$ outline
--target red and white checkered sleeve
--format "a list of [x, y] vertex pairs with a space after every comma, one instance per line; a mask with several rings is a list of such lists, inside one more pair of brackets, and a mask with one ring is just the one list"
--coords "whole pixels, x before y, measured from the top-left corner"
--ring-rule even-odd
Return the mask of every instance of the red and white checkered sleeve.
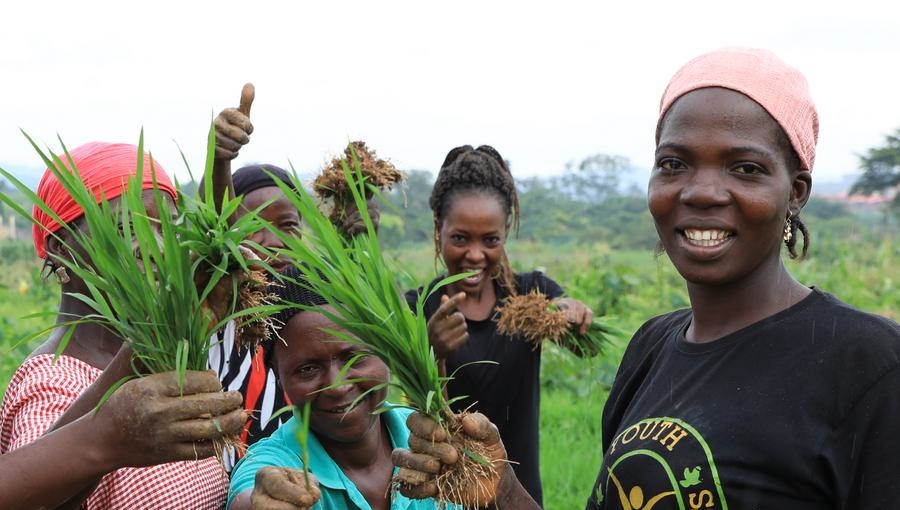
[[219, 510], [224, 506], [228, 485], [227, 476], [215, 458], [196, 461], [177, 462], [142, 468], [128, 468], [120, 469], [105, 476], [85, 504], [86, 510], [182, 509], [202, 509]]
[[50, 360], [37, 360], [19, 368], [24, 372], [21, 378], [14, 377], [11, 382], [4, 408], [5, 420], [9, 425], [8, 437], [4, 438], [8, 451], [32, 442], [44, 434], [72, 404], [90, 382], [83, 371], [69, 365], [61, 358], [55, 364]]

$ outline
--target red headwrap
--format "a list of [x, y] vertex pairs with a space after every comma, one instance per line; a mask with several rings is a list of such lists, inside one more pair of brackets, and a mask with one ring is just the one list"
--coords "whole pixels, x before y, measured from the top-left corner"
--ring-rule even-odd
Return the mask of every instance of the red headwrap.
[[[92, 142], [68, 152], [82, 180], [89, 189], [93, 190], [98, 202], [104, 197], [108, 200], [118, 197], [124, 192], [128, 179], [137, 173], [138, 150], [135, 145]], [[37, 195], [63, 222], [68, 223], [83, 215], [83, 209], [78, 205], [61, 184], [51, 170], [46, 169], [37, 190]], [[32, 228], [34, 245], [39, 258], [46, 258], [46, 239], [49, 234], [63, 227], [35, 205], [31, 214], [36, 221]], [[158, 188], [177, 199], [177, 193], [165, 170], [145, 152], [143, 156], [143, 180], [142, 189], [152, 189], [154, 176]], [[69, 162], [64, 154], [59, 156], [68, 168]]]

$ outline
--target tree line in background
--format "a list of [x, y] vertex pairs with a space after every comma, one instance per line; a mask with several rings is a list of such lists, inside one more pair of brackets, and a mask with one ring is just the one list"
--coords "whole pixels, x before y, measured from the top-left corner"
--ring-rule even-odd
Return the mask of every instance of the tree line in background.
[[[521, 213], [519, 239], [558, 245], [586, 245], [600, 242], [615, 250], [636, 250], [655, 249], [657, 237], [647, 206], [645, 190], [626, 183], [635, 181], [628, 174], [634, 170], [626, 158], [597, 154], [569, 166], [563, 174], [549, 177], [531, 177], [517, 180]], [[382, 208], [380, 233], [384, 242], [393, 247], [433, 242], [433, 216], [428, 203], [435, 176], [428, 171], [414, 170], [409, 172], [403, 189], [394, 189], [385, 196], [391, 205]], [[855, 210], [842, 202], [813, 197], [801, 213], [815, 235], [851, 237], [865, 235], [883, 235], [886, 229], [899, 230], [897, 219], [881, 211], [867, 209]], [[900, 145], [898, 145], [894, 171], [900, 175]]]
[[852, 186], [850, 192], [868, 195], [875, 193], [894, 193], [890, 207], [895, 215], [900, 216], [900, 127], [892, 134], [886, 135], [884, 145], [868, 149], [866, 153], [859, 156], [860, 164], [863, 173]]
[[[563, 174], [547, 177], [518, 178], [517, 182], [521, 211], [521, 222], [518, 239], [561, 245], [582, 245], [601, 243], [618, 250], [653, 249], [657, 238], [647, 207], [645, 189], [629, 183], [636, 180], [629, 175], [635, 169], [625, 157], [598, 154], [568, 165]], [[862, 173], [849, 192], [862, 194], [885, 193], [895, 195], [889, 207], [883, 212], [869, 210], [853, 211], [844, 203], [812, 198], [802, 213], [815, 233], [844, 236], [865, 235], [867, 229], [883, 234], [885, 229], [896, 230], [900, 216], [900, 133], [900, 128], [886, 137], [884, 145], [871, 148], [859, 157]], [[428, 200], [436, 175], [424, 170], [411, 170], [403, 187], [387, 192], [381, 214], [381, 236], [386, 245], [400, 247], [433, 242], [433, 222]], [[19, 246], [0, 246], [0, 257], [14, 256], [27, 251]], [[8, 183], [0, 179], [0, 192], [15, 195], [19, 193]], [[0, 214], [4, 217], [12, 213], [0, 203]], [[189, 193], [195, 189], [194, 183], [188, 183], [183, 190]], [[30, 227], [21, 222], [20, 229]], [[22, 197], [23, 207], [27, 201]]]

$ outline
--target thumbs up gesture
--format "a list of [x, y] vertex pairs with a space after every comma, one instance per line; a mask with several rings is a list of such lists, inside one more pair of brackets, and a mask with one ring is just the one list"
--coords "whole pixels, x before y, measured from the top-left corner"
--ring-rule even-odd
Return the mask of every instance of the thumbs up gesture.
[[214, 123], [216, 140], [215, 155], [216, 159], [232, 160], [237, 156], [241, 147], [249, 142], [249, 136], [253, 131], [253, 127], [249, 117], [251, 107], [255, 94], [255, 88], [250, 82], [243, 87], [238, 108], [226, 108], [216, 117]]

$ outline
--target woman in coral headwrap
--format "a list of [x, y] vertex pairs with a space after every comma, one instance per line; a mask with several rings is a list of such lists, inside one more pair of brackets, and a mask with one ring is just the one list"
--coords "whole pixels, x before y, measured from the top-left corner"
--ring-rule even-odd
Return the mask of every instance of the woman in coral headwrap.
[[[58, 359], [55, 355], [70, 329], [69, 322], [95, 312], [74, 294], [91, 294], [83, 281], [67, 269], [67, 265], [90, 262], [73, 254], [80, 250], [76, 237], [42, 209], [34, 207], [34, 245], [49, 272], [57, 277], [62, 289], [57, 325], [46, 342], [34, 351], [13, 374], [0, 409], [0, 453], [5, 454], [36, 441], [49, 431], [59, 429], [69, 436], [87, 426], [92, 432], [110, 434], [102, 439], [115, 448], [106, 448], [92, 438], [66, 443], [46, 458], [47, 467], [56, 463], [61, 469], [27, 477], [23, 484], [24, 507], [28, 507], [31, 495], [45, 507], [82, 505], [90, 509], [219, 508], [225, 501], [227, 482], [216, 459], [195, 460], [215, 455], [211, 439], [239, 431], [245, 417], [238, 392], [222, 393], [220, 383], [212, 372], [188, 372], [184, 387], [185, 397], [180, 397], [174, 373], [145, 377], [121, 387], [113, 395], [116, 405], [93, 416], [92, 411], [102, 395], [119, 379], [133, 373], [131, 351], [119, 338], [99, 324], [86, 322], [76, 325]], [[68, 153], [86, 186], [115, 206], [120, 200], [129, 178], [137, 173], [138, 147], [125, 144], [89, 143]], [[48, 168], [36, 192], [60, 220], [74, 229], [84, 230], [83, 211]], [[144, 167], [156, 170], [144, 173], [143, 196], [148, 213], [154, 217], [171, 212], [159, 209], [152, 190], [154, 177], [161, 193], [172, 208], [178, 195], [162, 168], [147, 155], [142, 155]], [[76, 459], [87, 459], [103, 469], [92, 471], [73, 468], [81, 474], [74, 478], [62, 470]], [[43, 440], [27, 451], [46, 453]]]
[[[797, 257], [796, 239], [803, 236], [805, 255], [809, 232], [798, 217], [810, 194], [819, 121], [804, 77], [769, 51], [728, 48], [694, 58], [675, 74], [663, 96], [656, 133], [656, 162], [649, 181], [648, 202], [664, 251], [686, 281], [691, 307], [651, 319], [636, 332], [625, 353], [603, 413], [602, 437], [605, 456], [587, 509], [737, 508], [742, 509], [894, 509], [900, 499], [900, 435], [900, 326], [890, 320], [856, 310], [822, 290], [799, 283], [789, 273], [782, 260], [783, 245], [791, 258]], [[530, 508], [507, 470], [498, 490], [497, 507]], [[421, 461], [399, 452], [397, 462], [426, 472]], [[489, 434], [491, 424], [473, 418], [472, 431], [477, 437]], [[415, 435], [425, 436], [433, 424], [413, 422]], [[432, 487], [424, 483], [404, 490], [426, 494]], [[497, 445], [494, 434], [486, 441]]]

